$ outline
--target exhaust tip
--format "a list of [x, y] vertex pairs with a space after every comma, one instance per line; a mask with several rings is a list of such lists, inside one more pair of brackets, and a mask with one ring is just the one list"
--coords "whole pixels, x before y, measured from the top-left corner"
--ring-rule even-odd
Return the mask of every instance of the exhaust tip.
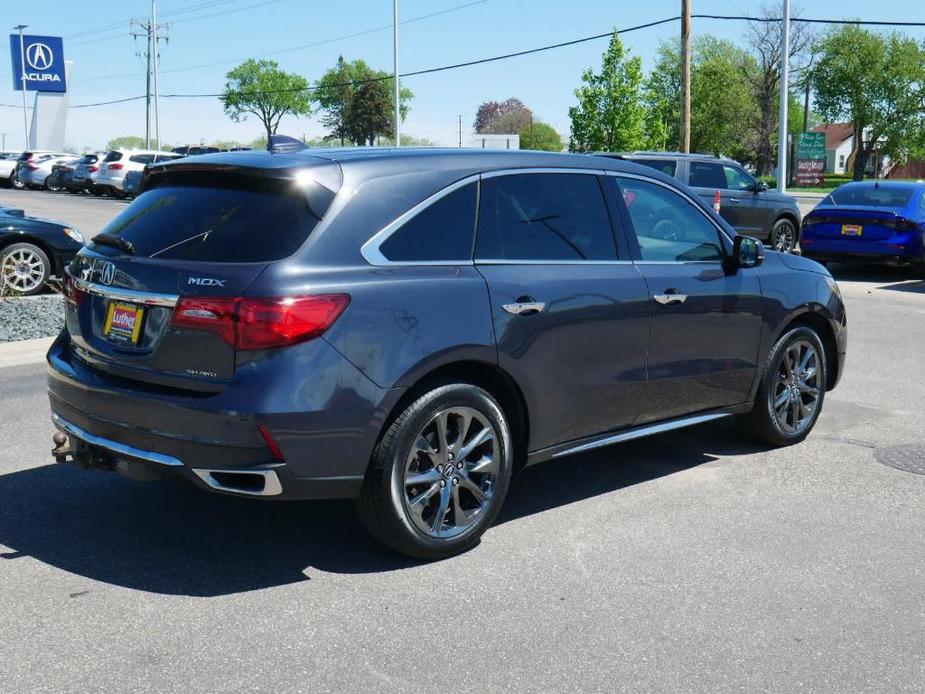
[[282, 487], [277, 474], [274, 470], [246, 470], [224, 469], [192, 469], [194, 473], [211, 488], [219, 491], [254, 496], [275, 496], [282, 494]]

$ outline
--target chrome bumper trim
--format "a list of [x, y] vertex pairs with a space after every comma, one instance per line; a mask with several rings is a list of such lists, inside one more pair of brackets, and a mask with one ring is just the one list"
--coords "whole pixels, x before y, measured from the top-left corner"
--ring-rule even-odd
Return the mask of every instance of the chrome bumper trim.
[[53, 412], [52, 419], [54, 424], [63, 431], [87, 443], [104, 448], [114, 453], [129, 457], [143, 460], [162, 465], [174, 467], [181, 467], [185, 464], [176, 457], [144, 450], [95, 435], [68, 421]]
[[179, 295], [173, 294], [163, 294], [108, 286], [84, 280], [69, 274], [77, 289], [85, 293], [94, 294], [115, 301], [122, 301], [150, 306], [172, 308], [176, 306], [179, 300]]
[[[254, 496], [275, 496], [281, 494], [283, 490], [275, 470], [242, 469], [193, 469], [191, 470], [211, 488], [224, 492]], [[244, 490], [224, 485], [213, 477], [211, 473], [222, 473], [232, 475], [258, 475], [264, 477], [264, 488], [259, 491]]]

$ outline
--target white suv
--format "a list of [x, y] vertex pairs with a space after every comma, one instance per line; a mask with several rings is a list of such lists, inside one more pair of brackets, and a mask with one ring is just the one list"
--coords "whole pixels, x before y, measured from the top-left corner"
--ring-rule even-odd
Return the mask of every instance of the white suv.
[[153, 150], [110, 150], [103, 159], [95, 184], [98, 189], [111, 191], [116, 197], [124, 197], [124, 179], [127, 172], [132, 170], [141, 171], [148, 165], [179, 158], [183, 155]]

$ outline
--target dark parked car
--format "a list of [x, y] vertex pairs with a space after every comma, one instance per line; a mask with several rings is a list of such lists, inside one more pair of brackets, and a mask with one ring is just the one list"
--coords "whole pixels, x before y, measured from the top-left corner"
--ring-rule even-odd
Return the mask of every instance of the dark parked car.
[[784, 252], [792, 252], [798, 247], [801, 214], [795, 197], [769, 190], [765, 183], [755, 178], [735, 161], [706, 154], [688, 154], [664, 152], [635, 152], [616, 155], [604, 154], [600, 156], [615, 156], [654, 168], [686, 184], [712, 206], [717, 191], [721, 197], [720, 214], [738, 233], [748, 235], [767, 242], [773, 249]]
[[73, 177], [76, 165], [76, 161], [62, 162], [53, 164], [51, 168], [51, 172], [45, 180], [44, 186], [48, 191], [56, 192], [70, 188], [73, 184]]
[[137, 194], [139, 185], [144, 174], [144, 170], [133, 170], [126, 173], [123, 183], [123, 192], [126, 198], [134, 198]]
[[847, 318], [835, 281], [821, 265], [797, 256], [762, 252], [760, 241], [740, 236], [676, 179], [628, 162], [552, 153], [363, 148], [207, 155], [149, 167], [140, 195], [70, 264], [65, 328], [48, 353], [50, 403], [58, 434], [56, 456], [146, 479], [174, 473], [208, 490], [273, 499], [355, 498], [363, 524], [382, 542], [401, 552], [434, 559], [471, 548], [497, 515], [513, 475], [522, 466], [736, 414], [761, 439], [777, 446], [798, 442], [808, 434], [843, 369]]
[[78, 230], [59, 222], [26, 216], [22, 209], [0, 208], [0, 287], [25, 295], [33, 295], [41, 292], [50, 276], [62, 276], [64, 267], [82, 247], [83, 238]]
[[840, 186], [827, 196], [805, 218], [803, 223], [804, 255], [823, 262], [834, 261], [848, 261], [908, 267], [925, 278], [925, 183], [892, 181], [864, 181], [850, 183]]
[[69, 181], [65, 181], [65, 186], [71, 193], [91, 192], [95, 192], [96, 182], [105, 153], [88, 153], [83, 155], [79, 161], [74, 165], [74, 171]]

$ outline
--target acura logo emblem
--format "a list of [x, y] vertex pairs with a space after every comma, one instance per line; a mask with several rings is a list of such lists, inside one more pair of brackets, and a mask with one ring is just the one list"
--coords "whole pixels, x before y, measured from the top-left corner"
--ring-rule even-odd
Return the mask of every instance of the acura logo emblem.
[[101, 267], [100, 278], [101, 283], [110, 286], [114, 278], [115, 270], [114, 264], [109, 262], [104, 262]]
[[26, 50], [26, 61], [29, 67], [35, 70], [41, 71], [48, 70], [51, 66], [54, 60], [54, 54], [50, 47], [43, 43], [33, 43], [28, 46]]

